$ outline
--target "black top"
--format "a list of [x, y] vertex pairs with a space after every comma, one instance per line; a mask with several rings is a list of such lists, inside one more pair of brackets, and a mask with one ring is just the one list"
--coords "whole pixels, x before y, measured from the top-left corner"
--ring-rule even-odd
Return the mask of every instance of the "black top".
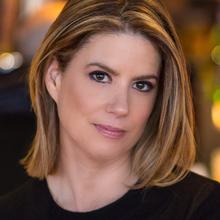
[[134, 220], [214, 220], [220, 220], [220, 184], [216, 182], [190, 172], [189, 175], [183, 180], [171, 186], [162, 188], [154, 187], [149, 189], [129, 190], [126, 194], [116, 201], [106, 206], [96, 210], [82, 213], [78, 212], [71, 212], [63, 209], [56, 204], [49, 191], [46, 180], [42, 181], [31, 179], [17, 190], [7, 195], [0, 198], [0, 220], [12, 219], [21, 220], [44, 220], [48, 219], [55, 220]]

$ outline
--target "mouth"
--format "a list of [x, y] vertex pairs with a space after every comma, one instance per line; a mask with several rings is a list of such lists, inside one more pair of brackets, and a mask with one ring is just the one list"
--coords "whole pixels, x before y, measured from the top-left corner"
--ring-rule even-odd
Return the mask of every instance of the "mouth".
[[123, 137], [126, 131], [122, 129], [114, 127], [107, 125], [98, 124], [94, 124], [94, 125], [99, 133], [101, 133], [103, 136], [114, 139], [118, 139]]

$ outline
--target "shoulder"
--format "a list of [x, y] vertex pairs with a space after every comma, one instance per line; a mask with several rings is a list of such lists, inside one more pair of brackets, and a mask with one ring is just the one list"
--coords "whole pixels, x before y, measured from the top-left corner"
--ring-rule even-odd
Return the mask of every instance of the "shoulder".
[[10, 210], [13, 206], [13, 208], [18, 207], [24, 203], [27, 199], [27, 192], [29, 195], [30, 189], [30, 180], [18, 188], [14, 191], [0, 197], [0, 212], [2, 213], [3, 209], [5, 211]]
[[207, 195], [211, 193], [214, 190], [219, 190], [220, 184], [220, 183], [217, 182], [208, 178], [192, 172], [189, 172], [187, 176], [184, 179], [177, 183], [167, 188], [177, 195], [176, 196], [180, 195], [180, 196], [189, 194], [193, 196], [194, 195], [200, 194], [200, 193], [205, 191], [207, 194]]
[[204, 219], [215, 220], [220, 219], [220, 184], [217, 182], [208, 178], [199, 175], [192, 172], [190, 172], [183, 180], [177, 183], [172, 186], [168, 187], [168, 189], [173, 195], [175, 202], [180, 205], [178, 206], [182, 209], [186, 211], [185, 214], [186, 215], [185, 219], [191, 219], [195, 220], [200, 219]]
[[29, 211], [33, 213], [35, 212], [35, 205], [39, 197], [42, 193], [41, 186], [44, 182], [34, 179], [30, 179], [18, 188], [12, 192], [0, 197], [0, 219], [19, 219], [23, 218], [25, 212], [27, 216]]

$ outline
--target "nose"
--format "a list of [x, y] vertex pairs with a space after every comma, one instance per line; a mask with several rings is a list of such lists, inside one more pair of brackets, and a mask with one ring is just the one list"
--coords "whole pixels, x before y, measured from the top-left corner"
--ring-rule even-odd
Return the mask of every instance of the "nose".
[[116, 90], [118, 91], [114, 91], [111, 98], [107, 104], [106, 110], [109, 114], [110, 113], [114, 114], [119, 117], [122, 116], [126, 116], [129, 112], [129, 101], [128, 92], [126, 91], [120, 91]]

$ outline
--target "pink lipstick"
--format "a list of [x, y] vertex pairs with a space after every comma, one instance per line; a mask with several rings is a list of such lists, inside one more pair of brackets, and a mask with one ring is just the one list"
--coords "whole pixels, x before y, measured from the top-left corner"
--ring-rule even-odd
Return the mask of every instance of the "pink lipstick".
[[94, 124], [99, 133], [100, 133], [106, 137], [112, 138], [114, 139], [118, 139], [124, 136], [125, 132], [125, 130], [124, 130], [107, 125], [95, 124]]

